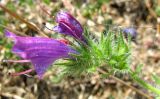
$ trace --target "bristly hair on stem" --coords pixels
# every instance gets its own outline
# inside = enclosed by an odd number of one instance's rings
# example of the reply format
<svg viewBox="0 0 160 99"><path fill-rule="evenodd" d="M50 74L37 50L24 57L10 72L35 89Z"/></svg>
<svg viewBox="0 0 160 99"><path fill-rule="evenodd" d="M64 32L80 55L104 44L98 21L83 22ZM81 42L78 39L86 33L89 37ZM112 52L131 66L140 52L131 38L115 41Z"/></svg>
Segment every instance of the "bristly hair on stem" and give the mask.
<svg viewBox="0 0 160 99"><path fill-rule="evenodd" d="M102 67L107 69L109 73L128 73L128 72L130 69L129 65L130 61L130 52L131 48L129 42L130 44L130 39L129 37L128 42L126 41L121 32L116 33L112 31L106 31L103 33L101 33L101 37L99 38L94 39L91 35L92 35L86 28L84 31L84 35L86 39L87 44L80 43L78 42L77 46L74 46L74 49L80 54L72 54L70 55L74 58L68 60L63 63L57 63L57 65L59 65L63 67L63 71L62 73L67 76L67 75L74 76L79 76L86 73L87 74L91 74L95 72L96 72L97 68L98 68Z"/></svg>
<svg viewBox="0 0 160 99"><path fill-rule="evenodd" d="M146 82L137 75L141 72L141 66L137 66L139 67L135 70L137 71L132 71L130 67L131 60L130 56L131 56L131 38L130 34L126 41L121 31L117 32L111 31L106 31L103 33L101 33L101 37L99 38L94 39L91 35L93 35L86 29L85 28L84 35L86 39L86 44L79 42L76 44L78 46L71 46L80 54L72 54L70 55L74 58L69 59L62 63L57 63L57 65L62 67L63 70L62 71L57 78L60 80L65 76L79 77L82 75L94 74L96 72L100 73L99 72L100 68L102 68L106 70L106 74L105 77L111 75L112 77L115 73L122 74L127 73L128 75L140 85L156 94L160 96L160 90L157 88ZM154 81L155 79L159 84L160 78L154 76ZM103 78L103 74L99 74L102 75Z"/></svg>

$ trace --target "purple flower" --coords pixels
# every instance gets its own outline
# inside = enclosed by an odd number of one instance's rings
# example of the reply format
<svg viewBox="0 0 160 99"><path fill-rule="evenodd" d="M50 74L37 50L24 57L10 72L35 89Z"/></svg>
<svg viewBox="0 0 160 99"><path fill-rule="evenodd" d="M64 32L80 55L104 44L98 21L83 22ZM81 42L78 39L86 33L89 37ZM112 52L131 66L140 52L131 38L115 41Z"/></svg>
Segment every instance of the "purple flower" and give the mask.
<svg viewBox="0 0 160 99"><path fill-rule="evenodd" d="M133 28L126 28L122 30L124 31L123 32L126 38L130 35L132 40L135 40L137 35L137 33L135 29Z"/></svg>
<svg viewBox="0 0 160 99"><path fill-rule="evenodd" d="M56 18L56 22L59 24L52 29L56 32L57 32L68 35L75 37L75 38L80 40L85 41L84 37L83 36L82 37L83 29L81 25L70 13L62 11L61 11L57 14Z"/></svg>
<svg viewBox="0 0 160 99"><path fill-rule="evenodd" d="M12 52L24 59L22 62L25 62L25 60L29 60L26 62L30 61L33 65L35 70L39 77L39 78L43 78L42 77L44 73L51 64L56 60L62 58L70 58L69 52L70 53L76 53L76 51L74 50L66 44L65 44L63 40L62 41L62 42L58 40L48 38L40 37L24 37L18 36L8 31L5 31L6 36L13 39L15 44L14 45L12 49ZM27 72L28 74L28 71L25 71L25 73ZM29 71L31 71L30 69Z"/></svg>

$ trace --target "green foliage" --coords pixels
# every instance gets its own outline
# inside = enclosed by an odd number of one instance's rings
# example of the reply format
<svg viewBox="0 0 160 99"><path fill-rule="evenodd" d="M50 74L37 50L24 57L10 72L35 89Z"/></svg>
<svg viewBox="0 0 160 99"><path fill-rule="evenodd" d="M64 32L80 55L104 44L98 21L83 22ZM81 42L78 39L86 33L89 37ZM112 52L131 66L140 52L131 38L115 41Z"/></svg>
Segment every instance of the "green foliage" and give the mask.
<svg viewBox="0 0 160 99"><path fill-rule="evenodd" d="M19 4L22 5L26 5L27 4L31 6L33 5L34 1L35 0L19 0Z"/></svg>
<svg viewBox="0 0 160 99"><path fill-rule="evenodd" d="M83 12L82 11L83 16L90 18L92 17L93 13L95 13L97 9L96 10L97 6L96 8L97 5L96 4L92 4L91 6L91 4L87 6L82 10Z"/></svg>
<svg viewBox="0 0 160 99"><path fill-rule="evenodd" d="M103 5L102 4L101 2L96 2L92 4L88 4L82 11L84 12L82 12L83 16L90 18L92 17L95 12L100 12L101 10L100 9L102 8L99 8Z"/></svg>
<svg viewBox="0 0 160 99"><path fill-rule="evenodd" d="M160 99L160 96L158 96L154 99Z"/></svg>
<svg viewBox="0 0 160 99"><path fill-rule="evenodd" d="M52 0L43 0L43 2L49 5L51 1Z"/></svg>
<svg viewBox="0 0 160 99"><path fill-rule="evenodd" d="M51 81L54 83L61 83L59 82L63 79L64 75L62 72L61 74L53 76L53 78L51 78Z"/></svg>
<svg viewBox="0 0 160 99"><path fill-rule="evenodd" d="M87 42L87 44L81 43L83 42L78 42L76 46L73 46L73 48L80 54L71 54L73 58L72 60L66 60L66 62L64 63L58 64L64 67L63 73L66 75L79 76L85 73L90 74L95 72L99 67L103 67L107 69L109 73L116 73L114 72L124 73L128 72L130 69L129 65L130 61L128 60L130 60L129 55L130 57L130 48L128 43L126 42L125 41L121 32L117 33L117 35L113 32L107 31L109 32L102 33L101 38L97 39L99 40L93 39L93 38L87 29L84 32Z"/></svg>
<svg viewBox="0 0 160 99"><path fill-rule="evenodd" d="M109 3L111 1L109 0L99 0L97 1L99 6L100 6L105 3Z"/></svg>
<svg viewBox="0 0 160 99"><path fill-rule="evenodd" d="M159 15L160 17L160 6L157 6L155 10L155 11L158 17Z"/></svg>
<svg viewBox="0 0 160 99"><path fill-rule="evenodd" d="M16 11L16 8L14 4L12 3L14 2L8 2L6 6L8 8L12 10L12 11Z"/></svg>
<svg viewBox="0 0 160 99"><path fill-rule="evenodd" d="M160 95L160 90L152 85L148 83L139 77L139 75L142 70L142 65L137 66L136 70L134 71L133 72L130 68L130 64L131 58L130 60L131 51L131 47L129 46L131 41L131 37L129 35L128 41L124 39L122 32L117 32L107 31L103 33L99 39L94 39L91 35L87 29L85 29L84 34L87 41L87 43L84 43L79 41L78 40L76 44L72 44L75 46L71 46L79 53L77 54L71 54L72 58L73 59L67 59L65 62L56 64L60 66L61 66L63 70L59 75L61 75L60 78L64 77L65 76L79 76L88 74L92 74L96 72L99 68L103 68L108 71L104 74L100 75L103 77L107 77L110 75L114 75L114 73L119 73L121 74L126 73L130 75L130 77L142 86L147 89L153 92L158 95ZM160 82L160 78L154 75L153 78L158 85Z"/></svg>
<svg viewBox="0 0 160 99"><path fill-rule="evenodd" d="M7 44L5 45L4 45L6 49L5 52L5 54L4 59L8 59L8 57L12 57L13 55L10 50L12 48L12 44ZM4 40L3 42L5 42Z"/></svg>

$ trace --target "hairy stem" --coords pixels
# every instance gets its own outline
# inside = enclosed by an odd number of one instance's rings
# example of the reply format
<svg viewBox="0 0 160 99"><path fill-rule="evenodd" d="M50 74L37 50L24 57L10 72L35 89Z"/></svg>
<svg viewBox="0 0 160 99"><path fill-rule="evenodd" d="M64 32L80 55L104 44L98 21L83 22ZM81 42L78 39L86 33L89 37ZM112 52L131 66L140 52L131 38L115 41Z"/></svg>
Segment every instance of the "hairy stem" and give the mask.
<svg viewBox="0 0 160 99"><path fill-rule="evenodd" d="M158 95L160 95L160 89L154 87L143 80L136 75L135 76L132 72L131 75L131 77L138 83L145 88L148 89L153 92L157 94Z"/></svg>

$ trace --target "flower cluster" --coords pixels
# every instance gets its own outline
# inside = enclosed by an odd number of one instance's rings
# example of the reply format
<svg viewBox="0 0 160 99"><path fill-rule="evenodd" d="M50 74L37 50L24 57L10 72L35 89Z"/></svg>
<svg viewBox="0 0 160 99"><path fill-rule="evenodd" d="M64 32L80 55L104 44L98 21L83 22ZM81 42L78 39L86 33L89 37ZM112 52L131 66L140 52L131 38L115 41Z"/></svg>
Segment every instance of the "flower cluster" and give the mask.
<svg viewBox="0 0 160 99"><path fill-rule="evenodd" d="M29 70L18 73L14 73L14 75L19 75L28 73L32 71L33 70L35 70L38 75L38 76L40 79L44 76L43 75L49 66L55 61L62 58L71 58L70 53L77 54L77 51L76 51L68 45L68 43L66 40L62 39L61 40L49 38L39 37L24 37L18 36L11 32L7 30L5 32L6 37L12 38L14 41L14 45L11 51L25 60L12 61L15 62L31 62L34 68ZM72 15L67 12L64 12L62 11L58 13L56 17L56 22L59 24L53 28L54 31L60 33L61 33L72 36L73 37L78 40L84 41L84 38L82 34L83 33L83 29L81 25Z"/></svg>

